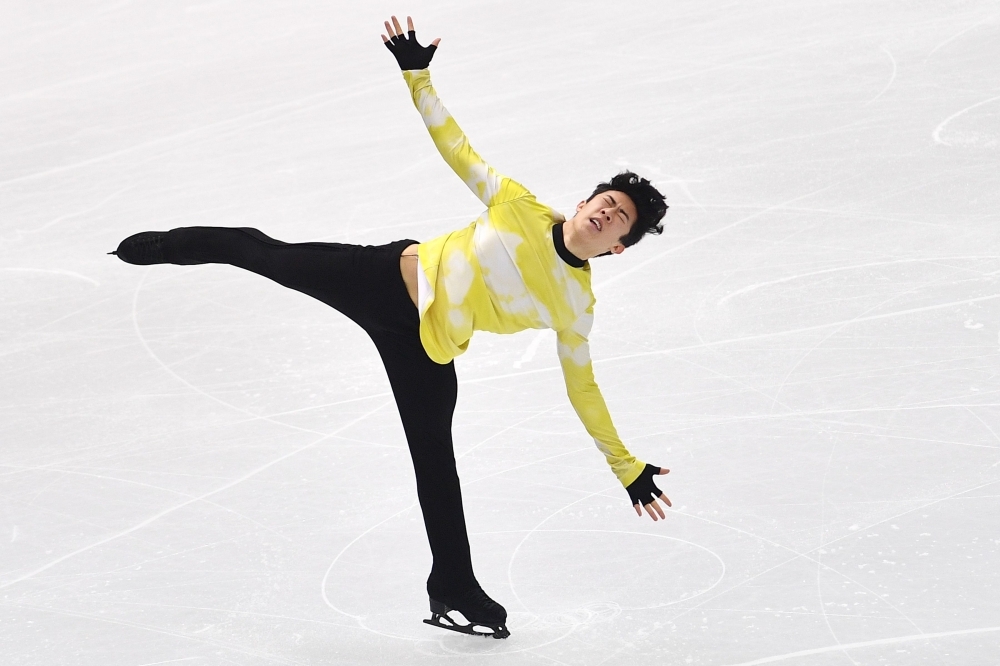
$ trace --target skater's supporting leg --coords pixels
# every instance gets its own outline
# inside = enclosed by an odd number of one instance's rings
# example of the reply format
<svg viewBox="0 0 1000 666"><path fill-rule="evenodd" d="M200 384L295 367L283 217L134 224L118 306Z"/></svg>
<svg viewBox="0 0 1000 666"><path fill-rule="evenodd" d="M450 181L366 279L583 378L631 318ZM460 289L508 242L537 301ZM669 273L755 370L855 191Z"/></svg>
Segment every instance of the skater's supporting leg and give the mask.
<svg viewBox="0 0 1000 666"><path fill-rule="evenodd" d="M461 489L455 461L452 437L452 419L457 397L457 381L453 362L443 366L434 362L425 353L417 335L402 335L390 332L373 337L387 371L408 442L416 476L418 496L433 557L432 571L428 579L428 593L434 598L451 591L477 585L473 571L463 507Z"/></svg>
<svg viewBox="0 0 1000 666"><path fill-rule="evenodd" d="M433 558L432 570L426 584L431 601L432 618L430 624L467 633L481 633L471 626L450 626L441 617L451 609L458 610L474 624L492 628L488 634L500 638L507 636L505 609L483 592L474 575L452 439L452 422L457 396L457 380L453 363L437 364L428 357L419 339L420 320L397 267L385 265L386 301L395 317L385 320L381 328L368 331L382 357L394 394L410 450L416 476L418 495Z"/></svg>

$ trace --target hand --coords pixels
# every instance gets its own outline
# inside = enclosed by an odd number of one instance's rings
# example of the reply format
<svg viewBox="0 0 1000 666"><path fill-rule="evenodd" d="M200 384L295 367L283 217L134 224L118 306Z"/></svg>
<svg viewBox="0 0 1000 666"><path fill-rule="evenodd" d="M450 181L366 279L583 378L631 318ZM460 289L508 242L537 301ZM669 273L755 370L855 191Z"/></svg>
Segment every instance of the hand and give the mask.
<svg viewBox="0 0 1000 666"><path fill-rule="evenodd" d="M662 499L668 507L672 506L671 502L655 485L653 477L657 475L664 475L669 473L669 469L660 468L647 463L639 477L629 485L626 489L631 499L637 515L642 516L642 512L640 506L644 506L647 513L655 521L666 517L656 498Z"/></svg>
<svg viewBox="0 0 1000 666"><path fill-rule="evenodd" d="M394 56L402 71L427 69L440 41L440 37L436 39L428 46L423 48L416 40L413 21L411 17L407 17L408 37L404 36L401 26L396 16L392 16L392 26L387 20L384 23L388 36L382 35L383 42Z"/></svg>

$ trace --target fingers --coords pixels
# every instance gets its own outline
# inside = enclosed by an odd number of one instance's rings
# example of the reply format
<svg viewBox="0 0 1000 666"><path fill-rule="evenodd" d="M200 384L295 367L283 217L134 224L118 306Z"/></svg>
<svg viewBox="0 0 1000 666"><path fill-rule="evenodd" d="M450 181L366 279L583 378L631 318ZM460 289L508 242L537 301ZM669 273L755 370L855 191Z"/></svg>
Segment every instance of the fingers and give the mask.
<svg viewBox="0 0 1000 666"><path fill-rule="evenodd" d="M383 42L387 43L396 39L407 39L406 34L403 32L401 24L396 16L391 16L392 24L388 21L384 21L386 33L382 35ZM407 16L407 29L410 33L415 31L414 25L412 17ZM439 37L432 41L433 46L437 47L441 41Z"/></svg>
<svg viewBox="0 0 1000 666"><path fill-rule="evenodd" d="M407 28L408 32L415 32L415 29L412 17L407 16ZM435 38L430 44L437 47L441 41L440 38Z"/></svg>
<svg viewBox="0 0 1000 666"><path fill-rule="evenodd" d="M660 468L659 472L656 473L659 475L663 475L667 474L671 471L670 470L666 468Z"/></svg>
<svg viewBox="0 0 1000 666"><path fill-rule="evenodd" d="M655 521L661 519L665 519L665 514L662 508L654 498L650 503L643 505L643 507L651 518ZM642 517L642 512L639 504L632 505L638 516ZM665 495L661 494L660 498L664 500L668 507L673 506Z"/></svg>
<svg viewBox="0 0 1000 666"><path fill-rule="evenodd" d="M391 16L392 24L388 21L384 21L384 25L388 36L382 35L384 43L397 38L405 39L399 22L396 16Z"/></svg>

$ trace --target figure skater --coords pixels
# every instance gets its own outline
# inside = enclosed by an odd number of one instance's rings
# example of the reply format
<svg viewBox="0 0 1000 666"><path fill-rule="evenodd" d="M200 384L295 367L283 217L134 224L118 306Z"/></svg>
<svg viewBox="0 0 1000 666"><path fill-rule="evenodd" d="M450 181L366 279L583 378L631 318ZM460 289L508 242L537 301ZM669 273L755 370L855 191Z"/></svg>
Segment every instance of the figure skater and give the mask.
<svg viewBox="0 0 1000 666"><path fill-rule="evenodd" d="M646 180L627 170L598 185L591 195L579 203L570 219L538 201L523 185L494 171L474 150L433 89L428 67L441 39L424 48L417 41L411 17L406 36L394 15L381 38L400 66L413 101L442 157L487 208L472 224L422 243L406 238L377 247L318 242L284 243L252 228L190 227L161 232L143 232L124 239L113 254L129 264L227 264L248 270L324 302L357 323L371 338L383 361L402 422L415 472L418 497L433 559L427 586L432 617L426 623L464 633L507 638L506 610L483 591L474 574L452 441L452 420L458 394L454 358L464 352L475 329L504 334L547 327L557 332L557 352L570 402L627 493L639 517L644 509L653 520L666 517L656 498L671 506L652 478L670 471L638 461L620 441L594 377L588 343L595 303L591 287L591 257L620 254L648 234L659 234L667 206L663 196ZM462 625L447 614L454 608L469 621Z"/></svg>

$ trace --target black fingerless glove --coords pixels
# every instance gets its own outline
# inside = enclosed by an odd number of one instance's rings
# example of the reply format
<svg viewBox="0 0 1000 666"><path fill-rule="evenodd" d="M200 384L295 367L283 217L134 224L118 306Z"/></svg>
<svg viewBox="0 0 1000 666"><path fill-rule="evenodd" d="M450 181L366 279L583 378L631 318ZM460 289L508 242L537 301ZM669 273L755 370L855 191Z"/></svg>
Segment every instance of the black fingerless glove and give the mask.
<svg viewBox="0 0 1000 666"><path fill-rule="evenodd" d="M421 46L416 39L414 30L409 30L408 38L398 35L384 43L397 60L401 70L420 70L428 67L437 47L432 44L426 47Z"/></svg>
<svg viewBox="0 0 1000 666"><path fill-rule="evenodd" d="M647 463L645 467L638 478L626 487L626 489L632 501L632 505L644 505L649 504L654 500L661 497L662 493L654 483L653 478L660 470L660 468Z"/></svg>

